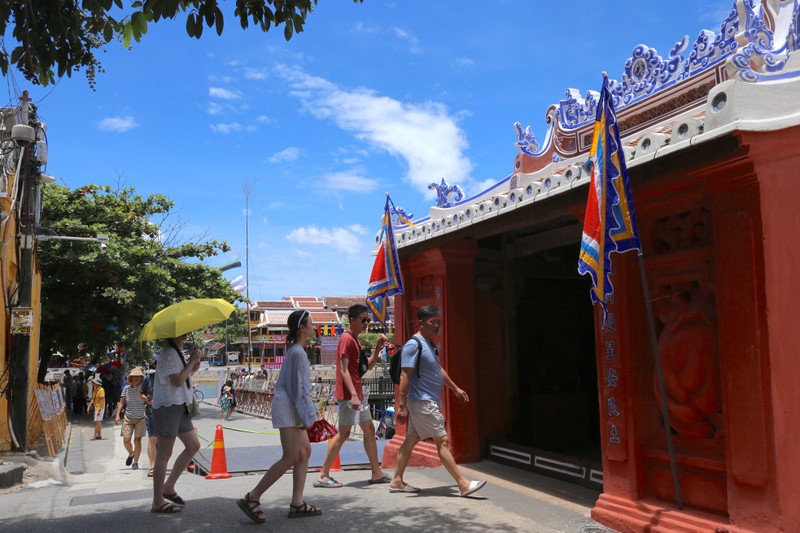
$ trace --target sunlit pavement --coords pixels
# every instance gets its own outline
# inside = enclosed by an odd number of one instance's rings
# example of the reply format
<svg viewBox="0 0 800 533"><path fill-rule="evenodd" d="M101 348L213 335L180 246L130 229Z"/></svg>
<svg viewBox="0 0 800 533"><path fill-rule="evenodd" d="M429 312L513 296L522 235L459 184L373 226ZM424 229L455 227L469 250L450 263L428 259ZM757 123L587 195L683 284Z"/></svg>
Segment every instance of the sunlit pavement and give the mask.
<svg viewBox="0 0 800 533"><path fill-rule="evenodd" d="M247 447L248 460L262 472L213 480L185 472L178 482L177 491L188 503L181 514L167 516L149 513L152 490L151 480L145 476L150 465L143 450L139 471L125 466L126 451L113 420L104 422L102 441L89 441L92 431L89 417L73 422L68 430L68 440L52 479L63 480L62 486L43 483L41 488L20 486L0 491L0 522L6 531L140 531L170 529L174 531L202 531L235 526L255 527L236 505L236 500L244 495L273 460L267 451L279 446L279 436L268 421L236 413L233 420L222 422L226 452ZM291 489L291 475L285 475L261 498L267 522L263 527L288 531L363 531L372 529L422 531L609 532L588 518L597 492L486 461L461 467L468 478L489 480L487 486L468 499L459 497L456 486L443 468L408 468L404 479L423 490L417 494L390 494L387 485L369 485L370 471L355 467L333 475L346 486L337 490L311 487L316 472L308 472L304 500L323 509L323 515L294 521L287 518ZM195 423L203 445L210 451L220 410L205 402ZM356 461L362 442L350 442Z"/></svg>

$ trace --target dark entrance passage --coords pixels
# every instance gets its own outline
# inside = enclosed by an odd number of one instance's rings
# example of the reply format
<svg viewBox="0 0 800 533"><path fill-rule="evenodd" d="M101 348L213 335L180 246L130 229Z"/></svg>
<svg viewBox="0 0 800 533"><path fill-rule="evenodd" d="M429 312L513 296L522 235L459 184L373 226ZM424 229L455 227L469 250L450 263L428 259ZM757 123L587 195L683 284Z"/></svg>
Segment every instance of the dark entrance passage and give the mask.
<svg viewBox="0 0 800 533"><path fill-rule="evenodd" d="M515 342L511 352L513 374L509 382L515 390L509 436L511 443L490 443L491 454L502 463L504 454L511 464L520 463L531 470L596 487L602 487L598 384L595 346L593 309L589 297L590 280L577 274L578 246L570 245L549 249L513 260L514 285L516 289L511 330Z"/></svg>

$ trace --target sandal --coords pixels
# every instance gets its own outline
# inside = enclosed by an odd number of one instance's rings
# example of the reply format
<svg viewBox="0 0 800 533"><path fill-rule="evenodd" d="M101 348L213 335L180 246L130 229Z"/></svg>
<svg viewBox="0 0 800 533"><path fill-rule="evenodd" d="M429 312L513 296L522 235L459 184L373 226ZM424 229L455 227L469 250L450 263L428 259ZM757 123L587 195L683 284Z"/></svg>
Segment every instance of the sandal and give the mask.
<svg viewBox="0 0 800 533"><path fill-rule="evenodd" d="M183 506L186 505L186 501L181 498L176 492L170 495L164 494L163 495L164 498L174 503L175 504Z"/></svg>
<svg viewBox="0 0 800 533"><path fill-rule="evenodd" d="M151 508L151 513L168 514L179 513L182 509L181 507L169 502L165 502L162 506L155 510Z"/></svg>
<svg viewBox="0 0 800 533"><path fill-rule="evenodd" d="M263 512L260 508L260 500L250 500L250 493L248 492L244 498L238 500L237 503L238 507L256 524L261 524L265 522L266 518Z"/></svg>
<svg viewBox="0 0 800 533"><path fill-rule="evenodd" d="M150 468L147 474L147 478L148 477L152 478L153 477L154 469L152 468Z"/></svg>
<svg viewBox="0 0 800 533"><path fill-rule="evenodd" d="M288 514L288 518L298 518L310 516L316 516L321 514L322 510L312 505L309 505L304 502L300 505L296 505L290 504L290 511Z"/></svg>
<svg viewBox="0 0 800 533"><path fill-rule="evenodd" d="M94 436L89 440L91 441L102 440L102 437L100 436Z"/></svg>

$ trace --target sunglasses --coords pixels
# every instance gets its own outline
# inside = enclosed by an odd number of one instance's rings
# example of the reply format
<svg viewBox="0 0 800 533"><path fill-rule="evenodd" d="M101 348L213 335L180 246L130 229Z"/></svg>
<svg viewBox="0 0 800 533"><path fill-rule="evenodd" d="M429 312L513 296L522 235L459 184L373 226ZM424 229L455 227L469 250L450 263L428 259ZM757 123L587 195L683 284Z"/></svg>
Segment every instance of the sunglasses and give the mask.
<svg viewBox="0 0 800 533"><path fill-rule="evenodd" d="M362 324L369 324L371 321L371 319L369 318L362 318L360 320Z"/></svg>

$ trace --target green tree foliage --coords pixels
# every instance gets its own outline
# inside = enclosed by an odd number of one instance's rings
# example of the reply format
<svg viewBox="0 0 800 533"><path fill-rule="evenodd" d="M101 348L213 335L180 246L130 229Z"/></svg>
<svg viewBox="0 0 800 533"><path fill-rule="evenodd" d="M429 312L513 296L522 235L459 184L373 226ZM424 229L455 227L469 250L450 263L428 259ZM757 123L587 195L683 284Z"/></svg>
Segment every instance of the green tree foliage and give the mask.
<svg viewBox="0 0 800 533"><path fill-rule="evenodd" d="M62 236L94 237L98 234L107 234L110 240L104 252L97 243L51 239L38 241L37 250L42 276L42 306L41 347L44 352L59 351L68 356L78 355L80 345L85 353L102 353L116 342L140 360L138 337L142 326L160 309L187 298L223 298L231 302L240 295L233 291L218 269L207 266L203 260L229 250L228 244L199 236L188 242L178 242L181 226L170 219L173 202L163 195L139 196L132 187L88 185L74 190L51 183L42 189L42 212L40 234L52 232Z"/></svg>
<svg viewBox="0 0 800 533"><path fill-rule="evenodd" d="M318 0L239 0L224 2L217 0L27 0L0 2L0 69L5 76L13 63L31 83L46 85L53 83L56 77L71 76L73 71L84 69L90 86L94 86L96 73L103 70L96 54L112 41L120 41L128 48L132 40L138 42L147 32L149 23L186 14L186 30L189 37L200 38L206 26L215 30L218 35L222 34L225 19L220 4L234 4L233 15L244 30L252 25L265 32L283 25L284 38L288 41L296 33L302 32L306 19ZM13 28L11 34L18 44L9 52L3 41L9 27ZM353 0L358 4L364 0Z"/></svg>

